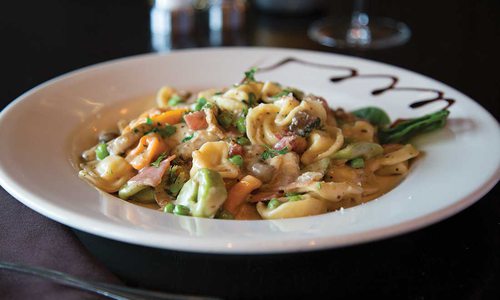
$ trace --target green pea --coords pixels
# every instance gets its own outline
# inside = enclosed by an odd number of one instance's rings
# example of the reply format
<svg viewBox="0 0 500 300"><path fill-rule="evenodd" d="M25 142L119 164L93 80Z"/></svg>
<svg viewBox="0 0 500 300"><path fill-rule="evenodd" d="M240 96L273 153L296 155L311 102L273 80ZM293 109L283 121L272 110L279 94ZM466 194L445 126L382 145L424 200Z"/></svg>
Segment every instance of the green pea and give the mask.
<svg viewBox="0 0 500 300"><path fill-rule="evenodd" d="M229 161L232 163L240 167L243 165L243 159L241 155L235 155L231 157L230 156Z"/></svg>
<svg viewBox="0 0 500 300"><path fill-rule="evenodd" d="M225 111L221 111L218 116L217 119L219 123L222 127L226 129L230 127L233 122L233 115L229 112Z"/></svg>
<svg viewBox="0 0 500 300"><path fill-rule="evenodd" d="M250 145L250 142L248 138L244 137L239 137L236 139L236 143L238 143L238 144L243 146L246 145Z"/></svg>
<svg viewBox="0 0 500 300"><path fill-rule="evenodd" d="M269 209L274 209L281 205L281 202L275 198L271 199L268 203L268 205L267 205Z"/></svg>
<svg viewBox="0 0 500 300"><path fill-rule="evenodd" d="M206 98L202 97L198 99L197 100L197 101L194 107L195 112L196 111L200 111L207 102Z"/></svg>
<svg viewBox="0 0 500 300"><path fill-rule="evenodd" d="M168 203L164 208L163 211L166 213L173 213L176 206L176 205L172 203Z"/></svg>
<svg viewBox="0 0 500 300"><path fill-rule="evenodd" d="M365 164L364 159L362 158L356 158L350 161L350 163L351 167L356 169L363 168L364 168Z"/></svg>
<svg viewBox="0 0 500 300"><path fill-rule="evenodd" d="M186 206L178 204L178 206L177 204L173 210L173 213L177 215L181 215L185 216L189 215L190 211L190 209Z"/></svg>
<svg viewBox="0 0 500 300"><path fill-rule="evenodd" d="M245 125L246 120L245 117L239 117L236 121L236 126L239 132L242 133L246 133L246 123Z"/></svg>
<svg viewBox="0 0 500 300"><path fill-rule="evenodd" d="M183 102L183 99L177 95L173 95L168 101L168 105L171 106L176 106L180 103Z"/></svg>
<svg viewBox="0 0 500 300"><path fill-rule="evenodd" d="M101 143L96 147L95 151L96 155L98 159L98 160L102 160L108 156L109 156L109 152L108 152L106 143Z"/></svg>

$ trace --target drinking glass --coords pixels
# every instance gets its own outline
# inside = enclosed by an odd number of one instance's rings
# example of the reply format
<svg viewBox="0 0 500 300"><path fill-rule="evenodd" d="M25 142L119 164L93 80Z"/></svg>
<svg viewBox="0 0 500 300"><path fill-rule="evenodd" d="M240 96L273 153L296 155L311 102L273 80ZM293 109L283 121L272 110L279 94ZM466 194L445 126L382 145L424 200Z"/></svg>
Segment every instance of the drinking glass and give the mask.
<svg viewBox="0 0 500 300"><path fill-rule="evenodd" d="M350 19L341 19L329 17L315 22L309 27L308 34L311 39L325 46L341 48L362 49L379 49L392 47L403 44L409 40L411 32L408 26L402 22L387 18L369 16L366 9L367 1L363 0L354 0L353 11L352 15Z"/></svg>

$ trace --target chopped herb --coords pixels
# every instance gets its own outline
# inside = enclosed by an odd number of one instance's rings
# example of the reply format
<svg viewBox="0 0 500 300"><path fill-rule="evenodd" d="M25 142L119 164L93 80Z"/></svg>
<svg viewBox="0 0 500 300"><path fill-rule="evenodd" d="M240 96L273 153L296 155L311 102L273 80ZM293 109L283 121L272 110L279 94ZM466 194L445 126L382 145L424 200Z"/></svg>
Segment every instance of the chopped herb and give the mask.
<svg viewBox="0 0 500 300"><path fill-rule="evenodd" d="M239 137L236 139L236 143L243 146L246 145L250 145L250 142L248 138L244 137Z"/></svg>
<svg viewBox="0 0 500 300"><path fill-rule="evenodd" d="M189 175L180 167L176 165L175 165L170 168L168 181L169 185L168 189L168 193L173 196L176 197L184 185L189 179Z"/></svg>
<svg viewBox="0 0 500 300"><path fill-rule="evenodd" d="M164 152L162 153L161 153L159 157L152 163L151 162L151 166L153 166L157 168L158 168L160 164L167 156L168 155Z"/></svg>
<svg viewBox="0 0 500 300"><path fill-rule="evenodd" d="M191 135L184 137L181 141L182 143L186 142L190 140L194 137L194 134L191 134Z"/></svg>
<svg viewBox="0 0 500 300"><path fill-rule="evenodd" d="M363 168L365 167L365 163L363 158L359 157L358 158L352 159L350 162L350 166L353 168L358 169Z"/></svg>
<svg viewBox="0 0 500 300"><path fill-rule="evenodd" d="M251 108L252 107L257 103L257 101L256 97L254 93L249 93L248 96L248 104Z"/></svg>
<svg viewBox="0 0 500 300"><path fill-rule="evenodd" d="M163 138L168 137L174 134L175 134L176 130L177 130L175 126L169 125L168 124L163 128L158 129L158 131Z"/></svg>
<svg viewBox="0 0 500 300"><path fill-rule="evenodd" d="M248 71L245 72L245 77L244 81L255 81L255 77L254 77L256 72L258 71L258 68L254 67L252 68Z"/></svg>
<svg viewBox="0 0 500 300"><path fill-rule="evenodd" d="M98 160L102 160L108 156L109 156L109 152L108 152L106 143L101 143L96 147L95 151L96 155L98 159Z"/></svg>
<svg viewBox="0 0 500 300"><path fill-rule="evenodd" d="M309 136L312 131L313 130L320 127L321 123L321 122L320 118L316 118L313 122L306 125L303 130L304 135L302 136L306 137Z"/></svg>
<svg viewBox="0 0 500 300"><path fill-rule="evenodd" d="M285 195L289 201L297 201L302 200L302 195L298 193L286 193Z"/></svg>
<svg viewBox="0 0 500 300"><path fill-rule="evenodd" d="M146 124L151 125L153 125L153 120L149 117L147 117L146 120Z"/></svg>
<svg viewBox="0 0 500 300"><path fill-rule="evenodd" d="M246 124L245 126L246 118L242 116L240 118L239 116L237 120L236 121L236 126L239 132L242 133L246 133Z"/></svg>
<svg viewBox="0 0 500 300"><path fill-rule="evenodd" d="M213 94L217 96L219 95L222 95L224 93L220 92L217 92Z"/></svg>
<svg viewBox="0 0 500 300"><path fill-rule="evenodd" d="M166 213L173 213L174 210L176 205L172 203L168 203L164 208L163 211Z"/></svg>
<svg viewBox="0 0 500 300"><path fill-rule="evenodd" d="M242 110L242 116L246 117L248 113L248 107L245 106Z"/></svg>
<svg viewBox="0 0 500 300"><path fill-rule="evenodd" d="M288 147L284 147L284 148L280 150L276 150L271 148L266 149L261 155L261 158L264 160L274 157L278 155L283 155L289 152Z"/></svg>
<svg viewBox="0 0 500 300"><path fill-rule="evenodd" d="M243 159L241 155L235 155L231 157L230 156L229 161L232 163L240 167L243 165Z"/></svg>
<svg viewBox="0 0 500 300"><path fill-rule="evenodd" d="M207 103L208 102L206 98L202 97L200 98L198 98L196 103L194 107L195 112L196 111L200 111Z"/></svg>
<svg viewBox="0 0 500 300"><path fill-rule="evenodd" d="M272 199L268 202L267 208L268 207L270 209L274 209L281 205L281 202L275 198L274 198Z"/></svg>
<svg viewBox="0 0 500 300"><path fill-rule="evenodd" d="M173 95L168 101L168 105L171 106L176 106L182 102L184 101L181 97L177 95Z"/></svg>

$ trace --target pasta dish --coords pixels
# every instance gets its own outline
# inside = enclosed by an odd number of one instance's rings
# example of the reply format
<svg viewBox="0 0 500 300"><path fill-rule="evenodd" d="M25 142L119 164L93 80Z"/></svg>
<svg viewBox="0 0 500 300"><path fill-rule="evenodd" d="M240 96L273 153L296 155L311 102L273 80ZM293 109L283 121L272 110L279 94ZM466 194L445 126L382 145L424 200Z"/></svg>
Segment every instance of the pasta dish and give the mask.
<svg viewBox="0 0 500 300"><path fill-rule="evenodd" d="M348 112L340 108L331 109L324 98L270 81L263 82L255 79L256 69L250 69L239 83L227 88L200 91L194 98L190 93L165 86L158 90L155 107L139 115L136 119L119 121L116 132L100 132L96 145L82 153L79 176L101 190L115 195L122 199L178 215L224 219L278 219L316 215L360 204L378 197L392 189L408 174L413 160L419 156L419 151L407 141L415 135L444 127L449 111L443 110L417 118L391 122L387 114L378 107L367 107Z"/></svg>

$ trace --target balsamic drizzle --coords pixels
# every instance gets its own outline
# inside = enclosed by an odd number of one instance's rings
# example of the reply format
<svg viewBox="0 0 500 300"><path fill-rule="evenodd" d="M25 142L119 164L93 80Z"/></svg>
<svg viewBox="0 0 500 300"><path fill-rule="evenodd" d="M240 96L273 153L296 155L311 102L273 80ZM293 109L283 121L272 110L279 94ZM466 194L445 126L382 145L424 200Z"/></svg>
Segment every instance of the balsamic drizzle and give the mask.
<svg viewBox="0 0 500 300"><path fill-rule="evenodd" d="M347 71L349 74L342 76L331 77L329 82L337 83L347 79L362 78L386 78L391 80L391 83L385 87L376 89L372 91L372 95L377 96L392 90L428 92L432 92L436 94L436 96L430 99L418 100L410 104L409 107L413 109L418 108L433 102L440 101L446 101L447 105L442 109L447 109L455 103L455 100L450 98L445 97L445 92L435 89L416 87L401 87L397 86L399 81L398 77L392 75L380 74L360 74L357 69L350 67L324 64L305 61L294 57L288 57L270 66L259 68L258 72L264 72L271 71L289 63L294 63L321 68L340 70Z"/></svg>

